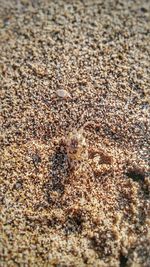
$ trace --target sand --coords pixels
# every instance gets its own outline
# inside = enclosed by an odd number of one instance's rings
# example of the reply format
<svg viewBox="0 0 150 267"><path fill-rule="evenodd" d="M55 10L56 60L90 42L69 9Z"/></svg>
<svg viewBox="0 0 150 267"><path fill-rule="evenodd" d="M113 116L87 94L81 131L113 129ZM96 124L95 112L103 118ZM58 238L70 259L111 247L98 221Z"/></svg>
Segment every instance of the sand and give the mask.
<svg viewBox="0 0 150 267"><path fill-rule="evenodd" d="M150 218L149 214L150 206L150 181L148 173L149 115L149 69L150 37L149 33L150 19L149 13L150 5L148 1L107 1L94 0L80 1L76 0L70 1L28 1L0 0L0 60L1 134L0 145L1 149L0 170L0 267L14 266L85 267L104 267L146 267L150 266ZM77 138L70 139L75 130ZM82 133L80 140L78 138L81 129ZM70 153L76 149L75 156Z"/></svg>

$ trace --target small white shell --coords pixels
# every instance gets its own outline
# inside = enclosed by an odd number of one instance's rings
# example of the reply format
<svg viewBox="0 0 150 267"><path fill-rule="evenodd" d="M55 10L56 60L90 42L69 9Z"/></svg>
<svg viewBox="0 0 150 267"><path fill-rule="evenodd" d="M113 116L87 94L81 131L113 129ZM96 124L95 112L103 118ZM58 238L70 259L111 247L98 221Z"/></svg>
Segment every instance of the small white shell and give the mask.
<svg viewBox="0 0 150 267"><path fill-rule="evenodd" d="M56 93L59 97L64 98L71 98L71 95L69 94L70 93L65 90L61 89L59 90L57 90Z"/></svg>

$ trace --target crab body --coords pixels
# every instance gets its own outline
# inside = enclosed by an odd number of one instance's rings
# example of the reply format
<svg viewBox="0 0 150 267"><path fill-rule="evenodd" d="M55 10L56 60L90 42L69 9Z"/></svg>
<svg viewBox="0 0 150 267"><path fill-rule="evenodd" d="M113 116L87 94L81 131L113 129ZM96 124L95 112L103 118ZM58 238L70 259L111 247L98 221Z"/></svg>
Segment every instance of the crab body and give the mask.
<svg viewBox="0 0 150 267"><path fill-rule="evenodd" d="M66 140L66 149L69 162L73 165L76 161L77 162L83 161L88 159L88 145L84 136L82 130L76 131L78 130L72 130L74 131L70 132Z"/></svg>

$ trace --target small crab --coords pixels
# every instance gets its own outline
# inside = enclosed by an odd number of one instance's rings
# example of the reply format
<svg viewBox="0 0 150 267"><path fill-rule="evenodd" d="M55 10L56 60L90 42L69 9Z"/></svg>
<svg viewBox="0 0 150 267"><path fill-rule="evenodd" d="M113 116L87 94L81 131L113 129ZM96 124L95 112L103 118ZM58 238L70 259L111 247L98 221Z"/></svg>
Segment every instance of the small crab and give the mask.
<svg viewBox="0 0 150 267"><path fill-rule="evenodd" d="M75 129L71 132L69 134L65 140L64 141L65 143L68 160L71 167L74 167L77 162L82 162L88 159L88 145L85 138L83 134L83 130L82 128L78 130Z"/></svg>
<svg viewBox="0 0 150 267"><path fill-rule="evenodd" d="M72 130L68 135L67 137L62 140L64 142L62 142L65 147L65 148L70 169L73 170L81 170L86 169L90 166L93 166L94 169L99 172L98 169L104 167L105 164L107 168L109 164L110 166L111 164L111 155L107 154L107 153L104 148L96 146L89 146L89 145L84 135L84 128L88 126L97 127L98 124L95 123L90 121L87 121L81 128ZM101 165L100 166L100 167L97 166Z"/></svg>

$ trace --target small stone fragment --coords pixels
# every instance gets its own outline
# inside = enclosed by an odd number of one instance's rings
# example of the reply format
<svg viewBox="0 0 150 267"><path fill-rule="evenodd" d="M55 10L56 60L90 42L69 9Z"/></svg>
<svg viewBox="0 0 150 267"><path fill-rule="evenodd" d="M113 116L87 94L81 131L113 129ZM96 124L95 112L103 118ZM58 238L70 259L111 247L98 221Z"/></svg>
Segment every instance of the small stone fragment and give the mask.
<svg viewBox="0 0 150 267"><path fill-rule="evenodd" d="M65 90L61 89L59 90L57 90L56 93L59 97L66 99L67 98L71 98L71 95L69 94L70 93Z"/></svg>

